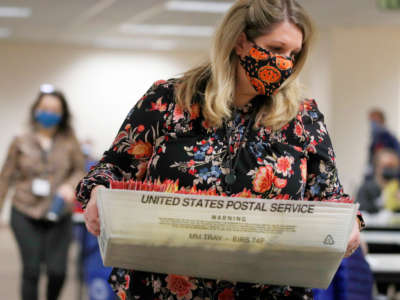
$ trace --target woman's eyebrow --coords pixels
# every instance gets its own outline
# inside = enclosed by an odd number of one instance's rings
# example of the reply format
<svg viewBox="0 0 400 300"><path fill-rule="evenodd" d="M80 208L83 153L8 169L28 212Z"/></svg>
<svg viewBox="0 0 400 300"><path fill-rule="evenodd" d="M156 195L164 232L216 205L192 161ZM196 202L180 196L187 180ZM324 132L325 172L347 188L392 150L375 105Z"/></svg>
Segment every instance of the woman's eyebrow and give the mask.
<svg viewBox="0 0 400 300"><path fill-rule="evenodd" d="M280 41L276 40L273 40L268 43L273 45L270 46L285 46L289 45L285 42ZM294 49L293 48L293 52L300 52L302 48L301 46L299 47L298 47Z"/></svg>

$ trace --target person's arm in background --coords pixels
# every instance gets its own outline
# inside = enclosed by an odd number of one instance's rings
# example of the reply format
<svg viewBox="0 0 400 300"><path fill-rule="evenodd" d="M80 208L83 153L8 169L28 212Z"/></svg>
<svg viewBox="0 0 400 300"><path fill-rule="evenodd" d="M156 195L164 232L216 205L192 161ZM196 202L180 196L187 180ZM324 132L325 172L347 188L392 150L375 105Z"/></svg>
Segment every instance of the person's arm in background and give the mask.
<svg viewBox="0 0 400 300"><path fill-rule="evenodd" d="M335 155L328 132L325 125L323 115L318 109L316 102L313 100L306 100L302 112L302 118L307 139L306 153L308 154L307 165L307 181L304 193L304 198L316 201L345 202L352 202L349 196L345 194L339 180L337 169L335 163ZM359 245L360 241L360 229L365 226L360 214L359 214L355 223L353 229L345 256L349 256Z"/></svg>
<svg viewBox="0 0 400 300"><path fill-rule="evenodd" d="M105 152L101 160L80 182L77 187L77 199L82 203L85 210L85 220L88 231L95 235L99 235L100 232L95 190L102 187L108 187L111 180L116 181L134 179L142 179L146 171L148 161L153 153L154 142L160 135L164 121L163 116L168 109L168 95L171 89L166 82L162 81L156 83L150 88L129 113L122 125L114 141L109 150Z"/></svg>
<svg viewBox="0 0 400 300"><path fill-rule="evenodd" d="M349 299L347 289L348 284L347 267L343 261L340 265L333 278L328 288L326 289L313 289L314 300L345 300Z"/></svg>
<svg viewBox="0 0 400 300"><path fill-rule="evenodd" d="M70 139L70 151L68 159L71 161L71 167L69 171L69 176L62 185L57 188L57 193L70 205L72 205L75 199L75 192L74 188L79 181L85 174L85 159L82 152L78 141L75 136L72 134L67 137Z"/></svg>
<svg viewBox="0 0 400 300"><path fill-rule="evenodd" d="M345 300L349 299L348 292L348 277L347 272L348 272L346 264L342 263L341 262L332 282L335 288L334 289L334 295L333 299L336 299Z"/></svg>
<svg viewBox="0 0 400 300"><path fill-rule="evenodd" d="M14 138L8 150L8 153L6 157L2 168L0 174L0 213L3 207L6 196L10 186L12 185L13 178L16 172L17 159L18 151L17 143L17 138Z"/></svg>

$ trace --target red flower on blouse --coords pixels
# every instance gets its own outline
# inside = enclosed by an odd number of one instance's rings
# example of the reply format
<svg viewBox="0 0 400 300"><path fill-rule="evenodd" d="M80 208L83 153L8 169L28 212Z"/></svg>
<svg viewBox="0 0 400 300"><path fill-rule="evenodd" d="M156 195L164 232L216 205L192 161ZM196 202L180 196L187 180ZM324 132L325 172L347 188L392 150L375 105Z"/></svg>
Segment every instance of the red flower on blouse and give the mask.
<svg viewBox="0 0 400 300"><path fill-rule="evenodd" d="M155 82L154 81L154 86L159 86L159 85L167 83L167 81L165 80L159 80Z"/></svg>
<svg viewBox="0 0 400 300"><path fill-rule="evenodd" d="M179 121L179 120L184 118L183 110L181 106L177 104L176 106L175 104L175 108L173 114L173 119L175 122Z"/></svg>
<svg viewBox="0 0 400 300"><path fill-rule="evenodd" d="M281 130L287 130L289 128L290 124L288 123L282 127Z"/></svg>
<svg viewBox="0 0 400 300"><path fill-rule="evenodd" d="M306 182L307 178L307 160L304 158L302 159L301 160L300 168L301 172L301 177L303 182Z"/></svg>
<svg viewBox="0 0 400 300"><path fill-rule="evenodd" d="M290 196L289 194L279 194L275 197L273 197L277 200L289 200Z"/></svg>
<svg viewBox="0 0 400 300"><path fill-rule="evenodd" d="M117 292L117 296L122 300L126 300L126 292L122 290L120 290Z"/></svg>
<svg viewBox="0 0 400 300"><path fill-rule="evenodd" d="M127 151L129 154L134 155L136 159L150 157L153 151L153 147L151 143L147 142L142 142L144 141L140 140L139 141L132 144Z"/></svg>
<svg viewBox="0 0 400 300"><path fill-rule="evenodd" d="M284 179L276 177L274 179L274 184L277 188L282 189L286 187L287 183L287 179Z"/></svg>
<svg viewBox="0 0 400 300"><path fill-rule="evenodd" d="M123 287L127 290L129 289L130 283L130 275L126 274L125 277L125 287Z"/></svg>
<svg viewBox="0 0 400 300"><path fill-rule="evenodd" d="M165 279L167 283L167 289L169 289L172 293L176 295L178 300L187 299L185 300L190 300L192 297L192 290L196 289L198 287L191 282L190 282L188 277L186 276L182 276L171 274Z"/></svg>
<svg viewBox="0 0 400 300"><path fill-rule="evenodd" d="M151 107L150 111L154 111L157 110L161 112L162 112L166 111L167 107L167 103L162 103L162 99L164 98L160 97L156 102L151 102Z"/></svg>
<svg viewBox="0 0 400 300"><path fill-rule="evenodd" d="M233 195L231 196L236 197L250 198L254 197L254 196L251 191L251 190L244 188L241 192Z"/></svg>
<svg viewBox="0 0 400 300"><path fill-rule="evenodd" d="M292 164L294 160L294 158L293 157L283 156L284 157L279 157L277 161L277 171L285 176L288 176L292 168Z"/></svg>
<svg viewBox="0 0 400 300"><path fill-rule="evenodd" d="M302 148L298 146L294 146L293 149L299 152L302 152L304 150Z"/></svg>
<svg viewBox="0 0 400 300"><path fill-rule="evenodd" d="M197 172L197 170L195 169L189 169L188 173L192 175L195 175Z"/></svg>
<svg viewBox="0 0 400 300"><path fill-rule="evenodd" d="M304 100L303 105L301 106L301 110L302 112L304 108L307 112L308 111L312 110L314 104L314 100L310 99L306 99L308 100Z"/></svg>
<svg viewBox="0 0 400 300"><path fill-rule="evenodd" d="M268 165L267 166L259 168L255 177L253 181L253 190L259 193L263 193L270 189L275 176L273 170L272 166Z"/></svg>
<svg viewBox="0 0 400 300"><path fill-rule="evenodd" d="M128 135L126 131L121 131L114 140L113 145L117 145L122 140L128 137ZM125 128L129 125L131 124L128 124Z"/></svg>
<svg viewBox="0 0 400 300"><path fill-rule="evenodd" d="M301 125L297 123L295 126L294 133L299 137L301 137L303 133L303 129Z"/></svg>
<svg viewBox="0 0 400 300"><path fill-rule="evenodd" d="M211 127L208 121L204 120L205 121L201 121L203 122L201 123L203 127L207 130L211 128Z"/></svg>
<svg viewBox="0 0 400 300"><path fill-rule="evenodd" d="M200 115L200 108L199 104L193 104L191 107L190 115L190 119L192 120L198 118Z"/></svg>

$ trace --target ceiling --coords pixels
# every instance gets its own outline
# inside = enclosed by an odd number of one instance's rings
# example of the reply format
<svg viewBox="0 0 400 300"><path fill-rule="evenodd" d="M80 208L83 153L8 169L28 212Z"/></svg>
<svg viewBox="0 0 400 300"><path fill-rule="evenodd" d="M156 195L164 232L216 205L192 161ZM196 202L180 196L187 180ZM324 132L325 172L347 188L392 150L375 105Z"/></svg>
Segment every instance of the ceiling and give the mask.
<svg viewBox="0 0 400 300"><path fill-rule="evenodd" d="M23 41L33 41L59 43L66 43L126 49L167 50L176 49L203 49L209 46L210 32L222 17L222 13L214 13L171 11L166 9L167 0L0 0L0 6L17 6L30 8L32 12L31 16L26 18L0 18L0 37L3 32L3 37L0 42L4 40ZM379 10L376 6L376 0L299 0L306 8L319 26L378 26L383 25L400 26L400 11L390 12ZM149 25L164 25L159 33L148 34ZM213 2L230 3L229 1L214 0ZM175 28L179 25L187 28ZM203 26L200 28L189 26ZM137 25L147 25L138 27Z"/></svg>

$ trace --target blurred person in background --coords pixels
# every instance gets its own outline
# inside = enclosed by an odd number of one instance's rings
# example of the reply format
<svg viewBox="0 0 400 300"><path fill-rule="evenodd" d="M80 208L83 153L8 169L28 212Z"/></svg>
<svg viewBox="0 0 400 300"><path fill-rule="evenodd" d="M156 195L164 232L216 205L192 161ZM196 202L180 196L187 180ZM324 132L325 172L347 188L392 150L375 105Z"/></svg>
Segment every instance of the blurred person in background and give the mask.
<svg viewBox="0 0 400 300"><path fill-rule="evenodd" d="M374 108L369 113L368 118L370 125L370 143L368 155L368 164L366 178L371 179L374 175L374 167L373 160L374 156L379 150L384 148L391 149L400 157L400 144L397 138L390 131L385 125L386 121L384 112L380 109Z"/></svg>
<svg viewBox="0 0 400 300"><path fill-rule="evenodd" d="M50 86L43 86L30 111L30 128L28 132L15 137L10 146L0 174L0 210L10 186L15 186L15 193L12 199L10 225L16 239L22 261L21 300L38 300L38 284L42 265L46 266L47 282L47 300L57 300L66 277L67 258L72 232L71 212L74 199L74 186L84 174L84 159L80 146L70 125L71 115L64 95Z"/></svg>
<svg viewBox="0 0 400 300"><path fill-rule="evenodd" d="M360 204L360 210L372 214L370 217L376 216L378 221L383 224L388 224L391 219L392 212L400 212L400 193L399 189L400 175L400 160L398 154L394 149L388 148L380 148L373 154L372 163L374 172L373 177L365 178L358 191L356 199ZM400 287L398 284L390 284L386 282L378 282L376 284L378 296L384 299L395 299L393 298L385 298L391 292L395 293ZM397 252L396 247L392 249L389 243L384 250L388 252Z"/></svg>
<svg viewBox="0 0 400 300"><path fill-rule="evenodd" d="M259 198L345 202L351 201L344 192L338 178L333 149L324 121L323 116L314 100L304 100L296 80L303 66L309 50L313 30L309 17L296 0L239 0L234 3L217 30L210 60L198 67L188 71L180 78L156 82L138 102L125 119L115 140L98 164L81 181L77 188L77 197L85 207L85 219L89 232L100 235L99 219L95 191L100 188L108 187L111 180L145 179L149 182L179 179L179 188L190 189L195 187L202 190L215 189L217 194L230 196L241 195L245 192ZM209 299L274 300L293 299L306 300L313 299L312 290L308 288L207 279L173 274L163 274L114 268L109 280L121 299L149 299L170 300ZM361 229L364 225L360 215L354 223L345 256L349 256L358 248Z"/></svg>
<svg viewBox="0 0 400 300"><path fill-rule="evenodd" d="M400 174L400 159L397 152L395 150L388 148L382 148L376 151L372 160L373 164L374 176L370 178L366 178L359 188L356 199L360 204L360 210L370 213L377 213L385 209L389 211L396 212L400 212L400 194L399 190Z"/></svg>

